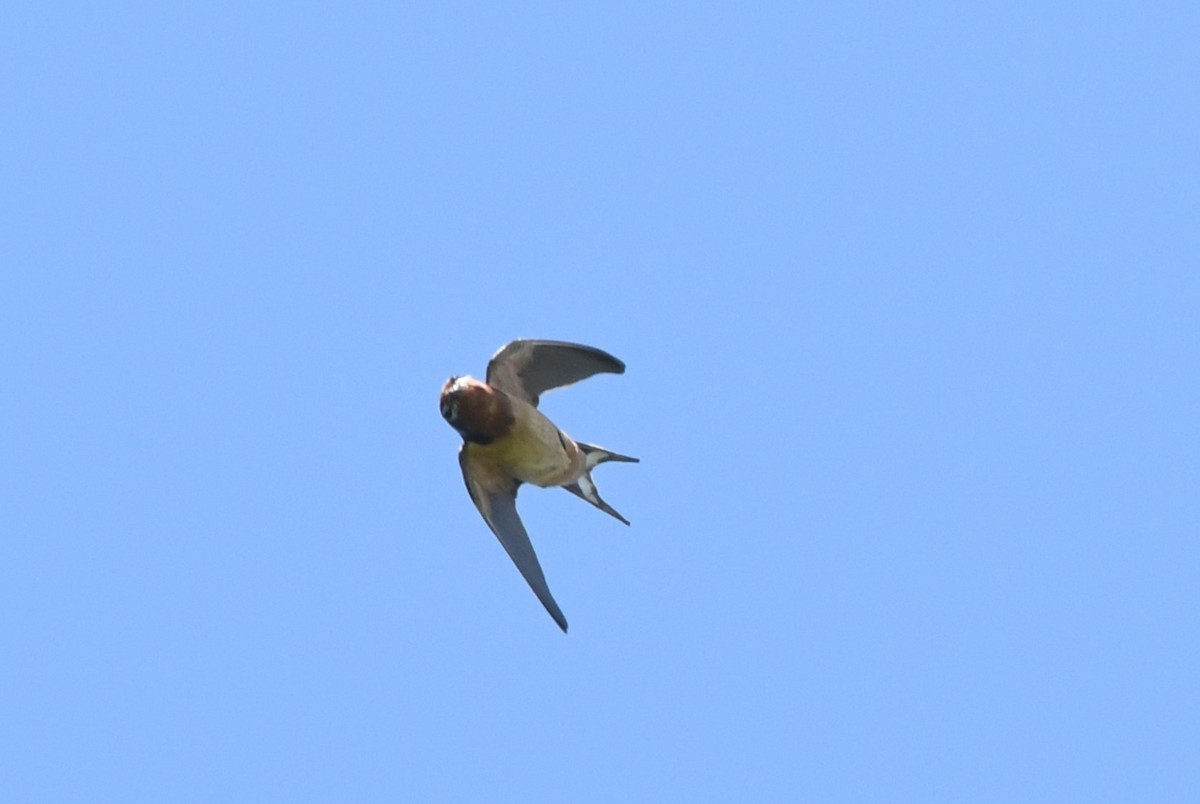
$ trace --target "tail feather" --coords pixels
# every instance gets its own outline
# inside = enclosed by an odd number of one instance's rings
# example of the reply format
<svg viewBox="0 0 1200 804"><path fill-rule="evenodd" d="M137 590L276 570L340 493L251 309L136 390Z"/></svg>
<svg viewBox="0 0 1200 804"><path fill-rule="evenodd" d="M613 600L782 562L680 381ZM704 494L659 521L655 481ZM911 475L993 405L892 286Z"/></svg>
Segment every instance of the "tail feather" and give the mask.
<svg viewBox="0 0 1200 804"><path fill-rule="evenodd" d="M639 459L615 453L594 445L577 442L585 457L585 473L575 482L562 487L573 493L627 525L631 523L621 515L600 497L597 487L591 477L591 470L596 466L607 461L630 462L639 462Z"/></svg>
<svg viewBox="0 0 1200 804"><path fill-rule="evenodd" d="M608 461L629 462L641 462L638 458L618 454L594 445L576 442L585 455L585 465L589 471L597 465Z"/></svg>

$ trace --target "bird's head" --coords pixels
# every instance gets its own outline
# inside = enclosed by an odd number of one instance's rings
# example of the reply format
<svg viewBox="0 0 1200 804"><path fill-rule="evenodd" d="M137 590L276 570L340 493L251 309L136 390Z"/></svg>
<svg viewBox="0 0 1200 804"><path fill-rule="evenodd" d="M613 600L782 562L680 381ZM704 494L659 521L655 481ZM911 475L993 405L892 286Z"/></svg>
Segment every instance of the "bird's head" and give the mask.
<svg viewBox="0 0 1200 804"><path fill-rule="evenodd" d="M512 406L508 397L485 383L468 376L452 376L444 383L440 397L440 410L444 419L459 432L466 441L483 444L490 443L508 432L513 422Z"/></svg>

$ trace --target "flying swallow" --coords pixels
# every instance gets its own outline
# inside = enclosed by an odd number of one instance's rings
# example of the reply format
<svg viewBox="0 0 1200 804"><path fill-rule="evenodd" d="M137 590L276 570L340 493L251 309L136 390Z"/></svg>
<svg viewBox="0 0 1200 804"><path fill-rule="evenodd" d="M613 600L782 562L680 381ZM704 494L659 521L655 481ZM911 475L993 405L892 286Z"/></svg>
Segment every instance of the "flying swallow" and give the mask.
<svg viewBox="0 0 1200 804"><path fill-rule="evenodd" d="M606 461L639 462L634 458L571 439L537 408L539 396L547 390L572 384L598 373L623 374L624 363L599 349L571 343L545 340L515 340L498 350L488 363L485 382L466 376L451 376L443 385L440 397L441 416L464 438L458 457L469 496L540 601L561 629L567 632L567 621L552 596L530 540L515 505L518 488L523 482L543 487L561 486L629 526L629 522L601 498L591 476L592 468Z"/></svg>

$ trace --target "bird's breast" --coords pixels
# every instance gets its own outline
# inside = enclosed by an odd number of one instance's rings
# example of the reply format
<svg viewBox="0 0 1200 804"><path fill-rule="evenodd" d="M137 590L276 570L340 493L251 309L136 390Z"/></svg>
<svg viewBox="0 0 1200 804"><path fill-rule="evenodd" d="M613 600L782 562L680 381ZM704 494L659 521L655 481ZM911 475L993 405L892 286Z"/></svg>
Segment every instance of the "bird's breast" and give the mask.
<svg viewBox="0 0 1200 804"><path fill-rule="evenodd" d="M514 423L508 434L483 448L488 457L512 476L521 481L544 487L561 485L575 481L582 471L583 456L572 440L566 436L544 415L531 405L515 399L513 403Z"/></svg>

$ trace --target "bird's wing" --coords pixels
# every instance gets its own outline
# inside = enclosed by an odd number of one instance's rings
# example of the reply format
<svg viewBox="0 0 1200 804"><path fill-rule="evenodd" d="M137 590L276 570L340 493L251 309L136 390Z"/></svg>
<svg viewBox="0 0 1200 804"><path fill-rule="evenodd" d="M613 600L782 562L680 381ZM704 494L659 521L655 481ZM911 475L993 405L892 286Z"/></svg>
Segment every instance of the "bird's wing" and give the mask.
<svg viewBox="0 0 1200 804"><path fill-rule="evenodd" d="M525 400L536 406L540 394L547 390L572 384L598 373L624 374L625 364L602 350L578 344L545 340L515 340L504 346L491 358L487 369L486 380L489 385Z"/></svg>
<svg viewBox="0 0 1200 804"><path fill-rule="evenodd" d="M566 633L568 626L565 617L551 594L533 547L515 506L518 483L515 479L482 469L477 461L472 460L467 443L459 451L459 459L465 483L472 499L481 514L535 594L561 629Z"/></svg>

